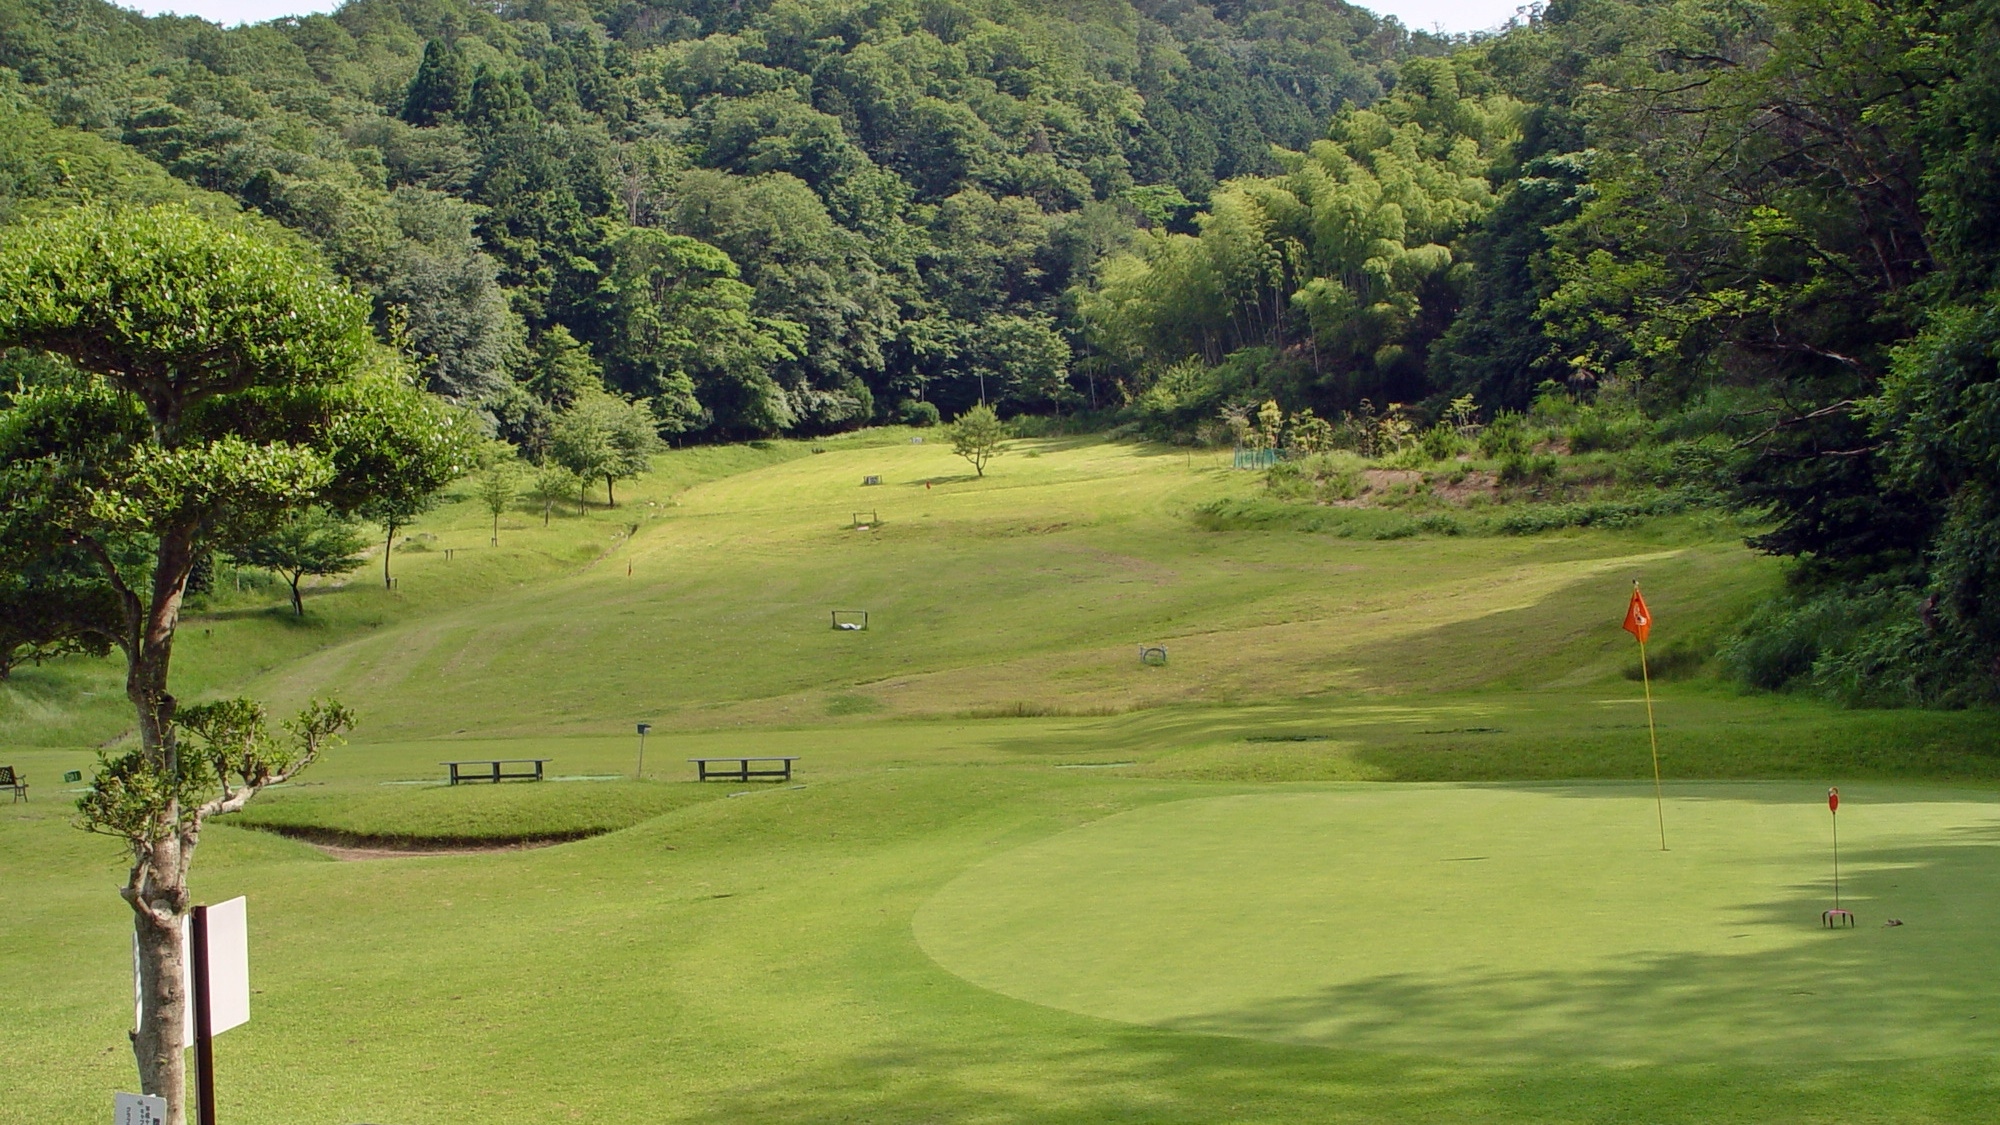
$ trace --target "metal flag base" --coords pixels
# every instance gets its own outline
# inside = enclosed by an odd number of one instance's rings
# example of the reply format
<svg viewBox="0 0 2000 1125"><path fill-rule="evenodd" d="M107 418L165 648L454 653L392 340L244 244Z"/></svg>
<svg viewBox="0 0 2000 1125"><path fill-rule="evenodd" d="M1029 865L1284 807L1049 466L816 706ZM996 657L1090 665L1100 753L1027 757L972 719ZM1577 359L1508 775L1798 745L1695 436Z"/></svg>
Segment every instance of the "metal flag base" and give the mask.
<svg viewBox="0 0 2000 1125"><path fill-rule="evenodd" d="M1822 925L1827 928L1833 928L1842 926L1851 927L1856 924L1854 915L1850 912L1843 909L1836 908L1827 910L1822 913Z"/></svg>

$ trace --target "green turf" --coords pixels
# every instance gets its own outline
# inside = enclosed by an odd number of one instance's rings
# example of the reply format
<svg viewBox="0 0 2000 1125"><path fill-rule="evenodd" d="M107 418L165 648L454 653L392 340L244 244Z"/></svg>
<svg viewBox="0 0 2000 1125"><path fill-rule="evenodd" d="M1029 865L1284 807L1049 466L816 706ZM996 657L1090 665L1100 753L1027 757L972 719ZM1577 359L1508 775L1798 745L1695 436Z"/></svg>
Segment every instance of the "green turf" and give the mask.
<svg viewBox="0 0 2000 1125"><path fill-rule="evenodd" d="M916 935L927 953L966 979L1011 996L1093 1016L1179 1029L1354 1049L1516 1063L1569 1059L1616 1067L1665 1063L1823 1065L1889 1058L1992 1057L2000 1047L2000 979L1986 970L2000 954L1988 909L2000 894L2000 802L1991 795L1890 786L1849 787L1842 904L1859 915L1862 929L1829 934L1816 924L1833 903L1829 816L1817 786L1792 784L1674 786L1664 812L1669 850L1661 850L1654 796L1646 786L1356 788L1180 801L1120 815L1011 851L956 878L916 915Z"/></svg>
<svg viewBox="0 0 2000 1125"><path fill-rule="evenodd" d="M476 505L459 500L419 522L393 595L362 574L315 592L305 626L289 623L274 593L228 591L183 629L183 697L249 690L284 704L335 692L362 715L353 744L205 835L194 880L201 899L251 896L256 1009L220 1050L226 1122L457 1123L491 1108L513 1120L666 1122L1931 1121L1979 1120L2000 1084L1983 1021L1993 899L1990 853L2000 742L1989 715L1837 711L1808 699L1741 696L1702 676L1655 685L1676 829L1707 823L1713 850L1646 851L1647 802L1612 784L1651 776L1630 641L1617 627L1631 577L1644 578L1661 642L1700 651L1771 587L1776 572L1723 523L1692 515L1529 537L1344 538L1279 529L1204 530L1202 505L1259 495L1257 478L1178 451L1082 438L1021 442L977 481L945 449L890 430L805 446L678 451L587 517L510 514L494 550ZM110 663L24 668L0 695L0 760L31 775L34 801L0 809L0 964L11 990L0 1123L94 1120L131 1080L129 930L117 844L73 830L60 777L128 726ZM541 850L346 863L249 823L362 837L488 839L597 833ZM1840 782L1863 931L1818 934L1820 793ZM439 761L484 755L549 757L558 783L444 787ZM795 784L693 783L689 756L799 754ZM1426 863L1460 831L1517 838L1516 861L1463 876ZM1340 942L1273 924L1356 894L1379 925ZM1657 927L1570 918L1590 904L1658 911ZM1097 843L1126 848L1144 879L1109 880ZM833 607L871 610L867 634L830 631ZM1688 786L1700 779L1796 779L1783 787ZM1260 900L1240 912L1203 905L1217 889ZM1806 978L1842 986L1812 999L1778 994ZM633 721L656 723L639 782ZM1169 645L1165 669L1137 663L1139 642ZM1041 984L1005 961L1044 950ZM1754 923L1751 938L1717 937L1716 919ZM870 532L848 529L857 508L881 513ZM1345 809L1326 825L1282 810ZM1647 1005L1677 1036L1650 1038Z"/></svg>

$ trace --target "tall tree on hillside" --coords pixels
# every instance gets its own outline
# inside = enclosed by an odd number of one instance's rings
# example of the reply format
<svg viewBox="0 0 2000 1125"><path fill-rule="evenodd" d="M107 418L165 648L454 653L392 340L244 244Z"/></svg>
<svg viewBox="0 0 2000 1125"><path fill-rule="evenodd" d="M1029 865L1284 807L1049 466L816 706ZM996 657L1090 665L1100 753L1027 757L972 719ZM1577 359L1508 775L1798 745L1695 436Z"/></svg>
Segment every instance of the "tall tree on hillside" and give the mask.
<svg viewBox="0 0 2000 1125"><path fill-rule="evenodd" d="M433 38L426 43L423 57L407 91L401 110L402 119L417 126L429 126L456 119L466 106L470 93L472 78L469 66L462 51L454 44Z"/></svg>
<svg viewBox="0 0 2000 1125"><path fill-rule="evenodd" d="M617 239L608 287L612 295L611 329L605 358L607 381L623 392L656 400L655 412L668 432L700 428L710 418L725 429L768 433L792 425L796 416L770 369L794 356L804 344L804 330L794 322L753 312L753 290L739 279L741 271L725 252L690 237L639 228Z"/></svg>
<svg viewBox="0 0 2000 1125"><path fill-rule="evenodd" d="M188 872L206 817L231 810L285 770L258 742L226 755L183 754L170 678L173 642L189 577L198 558L219 544L253 539L293 511L317 503L349 512L385 486L429 490L459 472L463 432L452 411L409 386L371 342L366 303L291 250L172 206L136 212L91 208L0 233L0 346L36 349L62 357L76 367L73 377L24 388L0 414L0 573L22 576L72 550L91 560L102 613L94 627L122 650L138 748L103 762L83 810L86 821L127 841L134 861L122 893L134 913L143 1016L133 1041L143 1089L168 1100L171 1125L185 1121L181 928L189 906ZM348 722L344 712L320 708L302 718L306 759ZM214 796L219 765L237 776Z"/></svg>

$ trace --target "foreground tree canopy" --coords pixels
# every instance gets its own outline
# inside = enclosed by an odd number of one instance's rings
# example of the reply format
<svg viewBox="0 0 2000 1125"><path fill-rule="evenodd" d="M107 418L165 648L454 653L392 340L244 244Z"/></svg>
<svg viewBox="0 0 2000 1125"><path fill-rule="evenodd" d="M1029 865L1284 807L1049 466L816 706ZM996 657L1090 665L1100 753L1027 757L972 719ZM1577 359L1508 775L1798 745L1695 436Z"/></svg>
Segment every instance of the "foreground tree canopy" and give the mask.
<svg viewBox="0 0 2000 1125"><path fill-rule="evenodd" d="M0 578L11 588L56 588L63 596L28 644L93 644L123 653L138 748L104 761L84 818L130 843L134 862L124 894L134 912L146 1015L133 1041L145 1089L168 1096L178 1115L182 1089L180 923L189 906L187 874L205 816L229 810L306 759L349 722L343 711L307 716L301 760L266 755L260 714L229 723L236 750L218 750L223 767L182 753L170 673L176 627L195 561L219 548L253 551L311 505L350 513L387 488L431 490L460 473L468 432L458 412L404 380L395 360L372 341L365 302L295 249L175 205L143 210L91 207L0 230L0 348L20 348L42 357L0 413Z"/></svg>

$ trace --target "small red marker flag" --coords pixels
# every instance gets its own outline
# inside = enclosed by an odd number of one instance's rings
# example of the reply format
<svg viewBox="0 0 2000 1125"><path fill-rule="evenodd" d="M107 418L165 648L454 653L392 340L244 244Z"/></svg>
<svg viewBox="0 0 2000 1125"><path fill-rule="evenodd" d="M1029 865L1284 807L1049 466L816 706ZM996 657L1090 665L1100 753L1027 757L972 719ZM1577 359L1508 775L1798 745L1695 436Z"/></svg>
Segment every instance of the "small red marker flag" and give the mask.
<svg viewBox="0 0 2000 1125"><path fill-rule="evenodd" d="M1828 795L1828 803L1830 812L1837 814L1839 803L1839 796L1837 788L1830 788Z"/></svg>
<svg viewBox="0 0 2000 1125"><path fill-rule="evenodd" d="M1651 620L1650 613L1635 582L1623 628L1634 636L1643 645L1649 639Z"/></svg>

